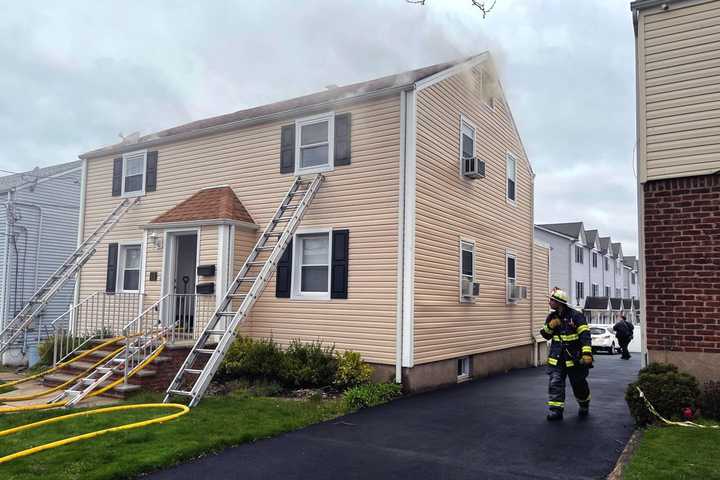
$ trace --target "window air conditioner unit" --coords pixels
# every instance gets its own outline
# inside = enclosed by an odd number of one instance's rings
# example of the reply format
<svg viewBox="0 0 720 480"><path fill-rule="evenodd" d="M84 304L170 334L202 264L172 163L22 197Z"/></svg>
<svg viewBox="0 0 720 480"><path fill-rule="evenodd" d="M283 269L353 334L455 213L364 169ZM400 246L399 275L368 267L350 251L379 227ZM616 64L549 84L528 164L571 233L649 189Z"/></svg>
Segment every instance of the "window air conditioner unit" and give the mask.
<svg viewBox="0 0 720 480"><path fill-rule="evenodd" d="M462 172L463 176L474 179L479 178L485 178L485 162L477 157L464 157L462 163L463 163L462 168L463 168Z"/></svg>
<svg viewBox="0 0 720 480"><path fill-rule="evenodd" d="M523 286L509 285L508 288L508 301L516 301L522 299L527 299L528 294L527 287Z"/></svg>
<svg viewBox="0 0 720 480"><path fill-rule="evenodd" d="M479 295L480 286L478 282L472 282L467 279L463 279L462 284L462 297L467 298L478 297Z"/></svg>

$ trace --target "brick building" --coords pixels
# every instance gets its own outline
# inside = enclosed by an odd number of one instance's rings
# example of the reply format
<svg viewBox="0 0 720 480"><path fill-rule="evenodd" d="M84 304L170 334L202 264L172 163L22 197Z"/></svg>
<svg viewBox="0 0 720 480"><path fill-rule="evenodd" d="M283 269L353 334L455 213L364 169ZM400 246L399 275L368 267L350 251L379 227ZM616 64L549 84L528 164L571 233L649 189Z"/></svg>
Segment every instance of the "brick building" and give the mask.
<svg viewBox="0 0 720 480"><path fill-rule="evenodd" d="M720 51L717 46L720 39L720 0L641 0L631 4L636 38L638 161L638 194L640 241L641 309L646 360L672 363L704 380L720 378L720 117L717 113L720 102Z"/></svg>

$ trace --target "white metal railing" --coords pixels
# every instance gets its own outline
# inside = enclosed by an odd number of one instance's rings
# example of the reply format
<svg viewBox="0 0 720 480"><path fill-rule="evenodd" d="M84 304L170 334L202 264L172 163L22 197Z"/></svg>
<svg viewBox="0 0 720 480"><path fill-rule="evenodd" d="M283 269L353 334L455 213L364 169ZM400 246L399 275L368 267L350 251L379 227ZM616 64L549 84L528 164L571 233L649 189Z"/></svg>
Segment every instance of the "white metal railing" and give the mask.
<svg viewBox="0 0 720 480"><path fill-rule="evenodd" d="M47 325L47 337L53 340L53 365L65 360L94 340L110 338L122 335L124 328L132 319L136 318L142 295L138 293L108 293L98 290L78 303L72 306L64 313Z"/></svg>

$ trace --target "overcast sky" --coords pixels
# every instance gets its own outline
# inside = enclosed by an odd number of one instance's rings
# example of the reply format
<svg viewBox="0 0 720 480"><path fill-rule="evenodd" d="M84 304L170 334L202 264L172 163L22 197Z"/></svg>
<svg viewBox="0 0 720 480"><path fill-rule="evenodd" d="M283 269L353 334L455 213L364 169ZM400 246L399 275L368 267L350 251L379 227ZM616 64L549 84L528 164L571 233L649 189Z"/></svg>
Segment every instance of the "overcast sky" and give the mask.
<svg viewBox="0 0 720 480"><path fill-rule="evenodd" d="M407 4L404 0L202 1L62 1L28 1L4 3L0 25L0 169L16 172L76 159L79 153L120 140L117 134L148 133L185 122L321 90L329 84L348 84L489 50L495 57L512 111L536 174L536 223L584 220L586 226L622 242L625 255L636 253L636 206L634 170L634 42L628 0L499 0L486 19L468 0L427 0L425 6Z"/></svg>

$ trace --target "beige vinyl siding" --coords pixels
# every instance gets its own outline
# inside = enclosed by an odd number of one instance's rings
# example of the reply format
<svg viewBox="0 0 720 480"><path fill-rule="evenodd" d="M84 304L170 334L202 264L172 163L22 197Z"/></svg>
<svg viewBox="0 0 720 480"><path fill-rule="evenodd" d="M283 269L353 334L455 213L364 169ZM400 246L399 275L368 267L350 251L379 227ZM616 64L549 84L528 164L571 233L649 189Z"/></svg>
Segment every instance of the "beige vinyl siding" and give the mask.
<svg viewBox="0 0 720 480"><path fill-rule="evenodd" d="M261 232L251 231L241 228L236 228L233 249L233 271L229 281L232 281L239 272L243 265L247 257L252 250ZM240 331L244 334L252 334L254 311L252 311L249 317L249 321L241 327ZM239 301L234 301L234 308L239 307ZM267 290L268 294L274 296L274 287L272 291Z"/></svg>
<svg viewBox="0 0 720 480"><path fill-rule="evenodd" d="M720 1L696 0L671 4L666 12L659 7L640 11L638 21L637 55L640 143L640 159L641 181L697 175L710 174L720 170Z"/></svg>
<svg viewBox="0 0 720 480"><path fill-rule="evenodd" d="M496 100L494 109L487 106L481 94L479 66L470 74L455 75L417 93L417 174L416 213L414 362L418 364L483 352L530 344L531 312L529 299L513 304L506 304L506 250L516 255L517 285L530 287L533 183L530 168L507 106L502 100ZM460 119L461 113L476 125L476 155L487 162L485 179L470 180L460 176L459 151ZM459 303L459 241L475 240L475 276L480 285L480 295L474 303ZM506 201L506 154L509 150L517 159L517 203L514 207Z"/></svg>
<svg viewBox="0 0 720 480"><path fill-rule="evenodd" d="M297 301L274 298L274 279L253 310L249 327L255 335L271 337L284 344L295 338L310 341L319 338L340 348L358 350L369 362L394 363L395 355L397 234L399 181L400 97L396 95L366 102L344 109L352 113L352 164L329 173L302 224L307 227L349 228L350 235L349 300ZM204 187L229 184L261 229L272 216L293 180L293 175L279 175L280 127L293 121L286 120L161 146L159 150L157 191L149 193L112 231L83 270L81 282L83 296L104 286L107 257L107 242L122 239L142 239L141 227ZM85 232L89 232L102 221L120 199L111 196L112 158L101 158L88 161L87 199ZM217 251L217 229L214 238L208 229L200 238L201 262L215 263Z"/></svg>
<svg viewBox="0 0 720 480"><path fill-rule="evenodd" d="M535 243L533 253L534 262L533 281L532 285L533 293L532 297L533 319L533 332L537 339L543 341L538 332L543 326L548 313L549 313L548 296L550 289L550 273L549 271L550 251L548 247Z"/></svg>

